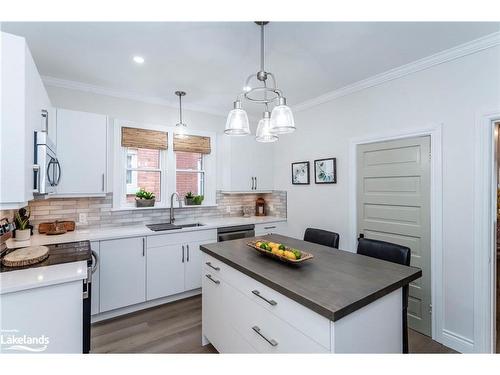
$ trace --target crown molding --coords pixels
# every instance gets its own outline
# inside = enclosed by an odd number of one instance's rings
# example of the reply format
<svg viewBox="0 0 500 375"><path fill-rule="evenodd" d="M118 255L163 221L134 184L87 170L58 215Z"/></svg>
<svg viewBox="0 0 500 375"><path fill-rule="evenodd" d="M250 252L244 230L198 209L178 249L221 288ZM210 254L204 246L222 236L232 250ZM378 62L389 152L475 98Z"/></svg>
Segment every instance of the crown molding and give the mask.
<svg viewBox="0 0 500 375"><path fill-rule="evenodd" d="M151 104L159 105L169 107L178 110L178 105L176 100L168 100L161 97L149 96L143 95L139 93L127 91L123 91L76 81L62 79L50 76L42 76L42 80L45 85L51 87L61 88L79 91L108 96L122 99L126 99ZM183 109L208 114L225 117L227 113L199 106L195 106L183 103Z"/></svg>
<svg viewBox="0 0 500 375"><path fill-rule="evenodd" d="M403 77L432 67L447 62L496 46L500 44L500 32L496 32L435 54L415 61L411 63L395 68L385 72L357 82L300 103L291 107L295 112L299 112L344 96L352 94L368 88L383 84L383 83Z"/></svg>

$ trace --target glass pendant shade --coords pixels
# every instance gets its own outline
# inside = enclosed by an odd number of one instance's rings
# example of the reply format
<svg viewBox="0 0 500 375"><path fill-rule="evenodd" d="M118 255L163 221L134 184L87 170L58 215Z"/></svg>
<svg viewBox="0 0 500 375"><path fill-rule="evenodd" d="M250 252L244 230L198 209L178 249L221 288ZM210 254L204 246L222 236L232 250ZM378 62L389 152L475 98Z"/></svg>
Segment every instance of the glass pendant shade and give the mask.
<svg viewBox="0 0 500 375"><path fill-rule="evenodd" d="M285 98L280 98L278 106L274 107L271 113L270 125L271 127L271 133L276 134L284 134L293 132L296 129L295 126L293 114L290 108L286 104Z"/></svg>
<svg viewBox="0 0 500 375"><path fill-rule="evenodd" d="M235 136L244 136L250 134L249 122L248 117L246 111L241 108L241 102L234 102L234 109L230 111L227 118L225 130L225 134Z"/></svg>
<svg viewBox="0 0 500 375"><path fill-rule="evenodd" d="M177 123L175 129L174 134L181 138L185 138L187 134L187 125L184 123Z"/></svg>
<svg viewBox="0 0 500 375"><path fill-rule="evenodd" d="M278 140L278 137L270 132L271 128L270 127L270 114L268 111L264 112L264 116L259 122L257 127L256 136L256 141L261 142L267 143L274 142Z"/></svg>

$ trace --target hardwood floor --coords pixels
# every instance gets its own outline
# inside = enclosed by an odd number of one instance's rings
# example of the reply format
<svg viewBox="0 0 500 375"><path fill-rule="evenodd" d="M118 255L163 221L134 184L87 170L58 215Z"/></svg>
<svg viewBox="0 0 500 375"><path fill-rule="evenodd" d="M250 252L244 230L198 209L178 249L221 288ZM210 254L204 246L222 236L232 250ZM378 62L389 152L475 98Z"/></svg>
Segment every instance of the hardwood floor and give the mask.
<svg viewBox="0 0 500 375"><path fill-rule="evenodd" d="M201 346L201 296L195 296L187 299L137 312L102 322L92 324L91 353L218 353L212 345ZM454 353L454 351L417 332L410 330L409 335L409 347L411 353Z"/></svg>

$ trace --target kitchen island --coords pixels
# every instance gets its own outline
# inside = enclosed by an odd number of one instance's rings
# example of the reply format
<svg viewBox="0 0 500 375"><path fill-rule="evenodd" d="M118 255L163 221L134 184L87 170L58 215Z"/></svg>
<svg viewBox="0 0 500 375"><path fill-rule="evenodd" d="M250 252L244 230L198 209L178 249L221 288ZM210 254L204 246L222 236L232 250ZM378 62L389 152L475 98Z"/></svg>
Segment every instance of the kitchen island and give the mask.
<svg viewBox="0 0 500 375"><path fill-rule="evenodd" d="M299 265L288 265L261 255L247 245L251 238L204 245L199 248L203 252L202 319L203 344L212 343L219 352L266 353L402 353L402 287L421 276L421 269L404 266L279 235L269 235L258 238L283 244L312 253L314 258Z"/></svg>

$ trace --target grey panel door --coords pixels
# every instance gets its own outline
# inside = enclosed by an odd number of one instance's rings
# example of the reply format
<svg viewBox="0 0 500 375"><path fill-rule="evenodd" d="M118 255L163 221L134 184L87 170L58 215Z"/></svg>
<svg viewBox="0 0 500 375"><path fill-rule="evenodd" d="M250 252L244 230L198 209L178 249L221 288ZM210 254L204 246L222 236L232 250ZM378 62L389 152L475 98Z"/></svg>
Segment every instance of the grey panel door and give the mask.
<svg viewBox="0 0 500 375"><path fill-rule="evenodd" d="M430 236L430 136L425 136L359 145L357 151L357 204L358 232L368 238L395 243L407 246L411 249L411 265L422 269L423 274L421 278L410 284L408 315L409 327L427 335L431 336L431 271Z"/></svg>

